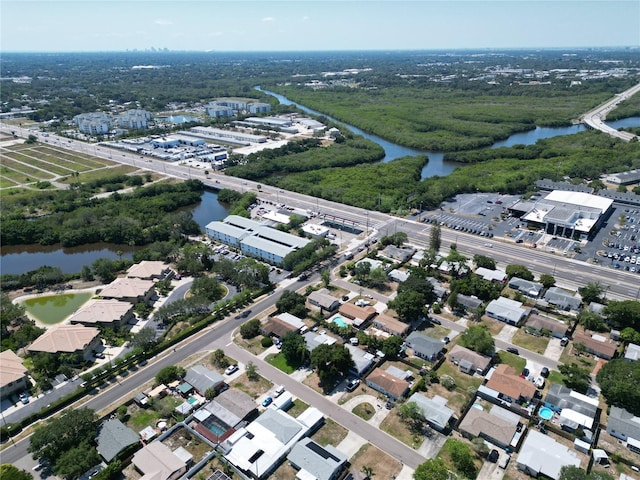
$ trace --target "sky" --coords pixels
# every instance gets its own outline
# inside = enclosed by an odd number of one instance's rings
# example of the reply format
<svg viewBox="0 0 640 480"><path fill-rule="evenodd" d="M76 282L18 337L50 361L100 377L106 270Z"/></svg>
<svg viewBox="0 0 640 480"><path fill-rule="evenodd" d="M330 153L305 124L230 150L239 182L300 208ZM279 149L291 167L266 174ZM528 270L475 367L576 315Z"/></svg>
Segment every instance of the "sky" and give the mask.
<svg viewBox="0 0 640 480"><path fill-rule="evenodd" d="M386 0L382 1L358 0L126 0L0 0L0 52L71 52L144 50L155 49L234 52L241 51L297 51L467 49L604 47L640 46L640 1L636 0Z"/></svg>

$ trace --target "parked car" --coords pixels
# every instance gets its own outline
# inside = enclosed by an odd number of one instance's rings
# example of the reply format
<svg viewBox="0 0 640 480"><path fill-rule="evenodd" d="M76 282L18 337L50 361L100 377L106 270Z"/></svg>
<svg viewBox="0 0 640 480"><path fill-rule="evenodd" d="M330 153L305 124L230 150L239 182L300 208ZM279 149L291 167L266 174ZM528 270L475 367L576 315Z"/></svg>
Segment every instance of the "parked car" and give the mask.
<svg viewBox="0 0 640 480"><path fill-rule="evenodd" d="M433 324L437 325L441 325L441 321L439 319L431 317L429 317L429 321Z"/></svg>
<svg viewBox="0 0 640 480"><path fill-rule="evenodd" d="M540 389L544 388L545 383L545 379L541 376L538 376L536 379L534 385L535 383L536 388Z"/></svg>
<svg viewBox="0 0 640 480"><path fill-rule="evenodd" d="M517 348L513 347L509 347L505 350L508 352L517 355L519 355L519 350Z"/></svg>
<svg viewBox="0 0 640 480"><path fill-rule="evenodd" d="M549 369L547 367L543 367L540 374L542 377L547 378L549 375Z"/></svg>
<svg viewBox="0 0 640 480"><path fill-rule="evenodd" d="M274 397L278 397L284 393L285 389L285 387L283 386L278 386L274 392Z"/></svg>
<svg viewBox="0 0 640 480"><path fill-rule="evenodd" d="M262 406L264 407L268 407L273 401L272 397L268 396L262 402Z"/></svg>
<svg viewBox="0 0 640 480"><path fill-rule="evenodd" d="M496 463L499 457L499 453L498 452L496 449L492 449L487 458L489 462Z"/></svg>
<svg viewBox="0 0 640 480"><path fill-rule="evenodd" d="M238 365L230 365L225 369L225 373L226 375L230 375L234 373L239 369Z"/></svg>
<svg viewBox="0 0 640 480"><path fill-rule="evenodd" d="M351 392L355 390L361 382L360 379L353 379L349 380L346 387L347 391Z"/></svg>
<svg viewBox="0 0 640 480"><path fill-rule="evenodd" d="M560 342L561 346L565 346L568 345L569 341L568 337L563 337Z"/></svg>
<svg viewBox="0 0 640 480"><path fill-rule="evenodd" d="M526 379L529 375L530 373L529 369L525 367L522 371L521 376L521 377Z"/></svg>

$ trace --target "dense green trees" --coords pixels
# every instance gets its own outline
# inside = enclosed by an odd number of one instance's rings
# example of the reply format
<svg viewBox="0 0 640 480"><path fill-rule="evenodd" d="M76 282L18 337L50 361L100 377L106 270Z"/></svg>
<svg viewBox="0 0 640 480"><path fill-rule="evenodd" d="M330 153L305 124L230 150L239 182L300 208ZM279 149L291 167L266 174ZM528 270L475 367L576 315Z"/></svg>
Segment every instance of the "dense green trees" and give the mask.
<svg viewBox="0 0 640 480"><path fill-rule="evenodd" d="M202 276L194 279L190 289L192 295L202 297L212 302L219 300L226 294L226 290L218 280L212 277Z"/></svg>
<svg viewBox="0 0 640 480"><path fill-rule="evenodd" d="M506 267L505 271L508 277L511 278L515 277L520 278L525 280L534 281L534 275L526 266L518 264L511 264Z"/></svg>
<svg viewBox="0 0 640 480"><path fill-rule="evenodd" d="M340 377L347 374L350 368L354 367L354 362L348 349L343 344L335 343L330 345L326 344L320 345L313 350L310 356L311 366L315 369L322 384L326 387L330 386Z"/></svg>
<svg viewBox="0 0 640 480"><path fill-rule="evenodd" d="M254 338L260 334L261 328L261 324L260 320L256 318L248 321L241 325L240 329L240 333L243 339L249 339Z"/></svg>
<svg viewBox="0 0 640 480"><path fill-rule="evenodd" d="M593 302L602 302L602 296L605 291L605 287L599 282L591 282L586 285L577 289L582 298L582 302L587 305Z"/></svg>
<svg viewBox="0 0 640 480"><path fill-rule="evenodd" d="M605 308L604 313L609 322L620 328L631 327L640 332L640 301L626 300L623 301L610 301Z"/></svg>
<svg viewBox="0 0 640 480"><path fill-rule="evenodd" d="M296 332L287 332L282 339L281 352L290 366L298 366L304 363L304 362L309 356L309 352L307 349L306 343L303 336Z"/></svg>
<svg viewBox="0 0 640 480"><path fill-rule="evenodd" d="M19 214L15 206L18 199L14 198L2 208L0 242L4 245L33 244L37 243L45 245L60 243L64 246L72 246L98 242L132 245L140 245L173 238L177 235L199 233L199 227L187 212L172 213L180 208L198 202L203 190L203 184L196 180L189 180L179 184L157 184L138 189L129 194L114 194L106 198L92 198L90 193L63 191L49 191L23 198L26 207L33 206L40 215L33 216L28 213Z"/></svg>
<svg viewBox="0 0 640 480"><path fill-rule="evenodd" d="M417 467L413 476L414 480L450 480L451 476L445 462L439 457L428 459Z"/></svg>
<svg viewBox="0 0 640 480"><path fill-rule="evenodd" d="M460 345L475 351L481 354L491 356L495 351L495 344L492 335L486 327L479 325L472 325L463 332L460 336L459 343Z"/></svg>
<svg viewBox="0 0 640 480"><path fill-rule="evenodd" d="M13 465L9 464L0 464L0 478L3 478L3 480L33 480L32 474L18 468Z"/></svg>
<svg viewBox="0 0 640 480"><path fill-rule="evenodd" d="M276 306L278 313L282 313L287 312L300 318L304 318L307 316L306 297L292 290L284 290L280 297L276 302Z"/></svg>
<svg viewBox="0 0 640 480"><path fill-rule="evenodd" d="M596 377L608 404L619 406L626 409L635 415L640 416L640 390L638 383L640 380L640 361L630 362L623 359L613 359L608 362L601 368Z"/></svg>
<svg viewBox="0 0 640 480"><path fill-rule="evenodd" d="M590 371L581 367L574 363L566 364L559 365L558 369L563 376L563 382L567 387L584 394L586 393L590 385Z"/></svg>
<svg viewBox="0 0 640 480"><path fill-rule="evenodd" d="M99 422L97 415L91 410L84 408L75 410L68 410L60 417L52 420L36 429L30 439L29 451L37 459L44 459L51 464L56 475L72 479L76 479L87 470L101 461L92 443L96 435Z"/></svg>
<svg viewBox="0 0 640 480"><path fill-rule="evenodd" d="M171 365L161 369L156 375L155 379L157 384L167 384L179 379L184 378L186 373L185 369L179 366Z"/></svg>

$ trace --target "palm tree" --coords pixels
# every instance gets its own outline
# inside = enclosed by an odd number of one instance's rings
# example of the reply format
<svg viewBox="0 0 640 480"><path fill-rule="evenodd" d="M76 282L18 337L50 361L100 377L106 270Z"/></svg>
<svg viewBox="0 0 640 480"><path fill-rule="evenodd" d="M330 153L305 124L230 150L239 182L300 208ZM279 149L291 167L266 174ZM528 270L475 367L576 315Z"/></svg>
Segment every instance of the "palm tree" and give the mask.
<svg viewBox="0 0 640 480"><path fill-rule="evenodd" d="M373 468L367 465L363 465L361 469L362 473L364 474L367 479L372 479L375 474L375 473L373 470Z"/></svg>

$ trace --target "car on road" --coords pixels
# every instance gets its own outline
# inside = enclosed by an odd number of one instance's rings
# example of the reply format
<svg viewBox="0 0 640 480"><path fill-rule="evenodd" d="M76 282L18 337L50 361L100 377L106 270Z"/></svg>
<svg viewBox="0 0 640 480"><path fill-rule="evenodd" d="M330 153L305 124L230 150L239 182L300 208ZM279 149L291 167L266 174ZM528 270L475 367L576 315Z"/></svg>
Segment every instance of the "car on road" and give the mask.
<svg viewBox="0 0 640 480"><path fill-rule="evenodd" d="M227 375L230 375L236 372L239 368L237 364L236 364L228 366L225 370L225 374Z"/></svg>
<svg viewBox="0 0 640 480"><path fill-rule="evenodd" d="M436 318L430 317L429 320L432 324L439 325L441 325L441 321L440 320Z"/></svg>
<svg viewBox="0 0 640 480"><path fill-rule="evenodd" d="M489 462L495 463L498 461L499 455L498 451L496 449L492 449L487 458Z"/></svg>
<svg viewBox="0 0 640 480"><path fill-rule="evenodd" d="M508 352L517 355L519 355L519 350L517 348L513 347L509 347L505 350Z"/></svg>
<svg viewBox="0 0 640 480"><path fill-rule="evenodd" d="M262 402L262 406L264 407L268 407L273 401L272 397L268 396Z"/></svg>
<svg viewBox="0 0 640 480"><path fill-rule="evenodd" d="M245 311L236 316L236 319L240 319L248 317L251 313L252 311L253 310L249 309Z"/></svg>

